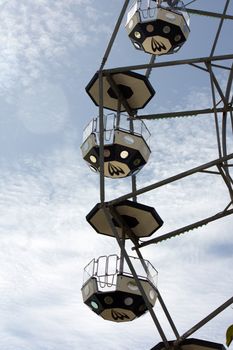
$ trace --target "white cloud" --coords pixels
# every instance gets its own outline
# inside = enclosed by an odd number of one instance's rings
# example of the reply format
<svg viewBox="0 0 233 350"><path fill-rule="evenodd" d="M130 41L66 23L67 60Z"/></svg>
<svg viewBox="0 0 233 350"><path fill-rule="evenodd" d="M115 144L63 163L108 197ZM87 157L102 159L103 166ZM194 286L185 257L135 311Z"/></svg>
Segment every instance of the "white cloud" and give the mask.
<svg viewBox="0 0 233 350"><path fill-rule="evenodd" d="M25 87L29 85L33 79L36 79L49 70L46 65L69 67L74 63L69 55L69 51L81 48L88 43L89 46L93 45L98 36L94 33L98 33L106 32L107 28L98 19L98 12L92 8L90 1L69 0L65 2L60 0L55 1L41 1L27 0L19 1L13 0L6 3L0 12L0 31L1 35L0 46L0 68L2 73L0 79L0 94L12 93L16 87Z"/></svg>
<svg viewBox="0 0 233 350"><path fill-rule="evenodd" d="M1 329L0 348L6 350L45 350L104 349L113 350L117 347L127 349L151 349L160 339L149 314L127 324L117 324L105 321L96 315L83 304L80 291L84 266L93 258L104 254L119 253L119 247L113 239L99 235L86 223L85 216L99 200L99 178L92 173L81 159L77 143L77 118L82 122L89 107L81 99L80 104L85 112L81 116L75 108L75 118L71 121L71 107L69 103L74 96L68 96L68 84L60 85L64 69L68 69L71 76L80 56L74 54L86 44L95 46L95 40L101 41L112 25L106 13L94 10L92 1L69 0L65 1L29 0L5 2L1 14L0 66L1 70L0 91L12 104L12 115L19 117L26 130L42 144L48 134L48 138L58 133L62 140L42 154L30 154L31 143L27 144L27 154L20 154L20 159L1 157L0 200L0 295ZM159 271L159 289L180 332L184 332L228 298L232 293L229 272L232 268L232 244L231 234L232 218L228 217L165 242L143 248L142 253L145 259L149 259ZM137 178L139 188L218 157L213 119L210 115L191 118L162 120L148 124L152 133L151 146L153 153L148 163ZM154 207L165 221L164 226L155 236L183 226L220 210L229 202L229 196L219 176L199 174L138 197L138 201ZM170 96L165 108L160 106L156 111L180 110L209 107L209 90L190 85L187 93L178 99ZM193 336L223 343L225 336L224 331L232 321L232 308L228 309ZM131 191L130 179L116 181L106 180L106 200L112 199ZM174 337L157 302L154 310L161 321L167 336ZM16 104L14 88L20 96ZM93 70L93 60L87 62ZM128 242L129 254L133 253ZM156 88L160 92L159 80Z"/></svg>
<svg viewBox="0 0 233 350"><path fill-rule="evenodd" d="M34 87L27 90L22 94L20 95L18 104L17 108L18 112L18 116L23 123L27 130L33 133L39 134L48 133L55 133L60 131L63 129L69 118L69 112L68 103L65 95L63 91L59 86L51 84L52 83L41 82Z"/></svg>
<svg viewBox="0 0 233 350"><path fill-rule="evenodd" d="M35 350L42 348L63 350L65 346L71 349L87 347L91 350L105 348L114 350L117 345L129 349L134 346L150 348L160 340L149 314L129 324L119 325L105 321L95 315L82 303L80 290L82 281L82 269L93 258L105 254L117 253L119 249L112 239L97 234L85 221L86 214L99 200L98 179L81 160L76 150L70 147L57 150L52 154L34 159L27 157L12 169L2 166L0 209L1 244L0 255L2 269L0 275L1 283L1 326L6 337L1 340L4 345L7 338L10 350L16 347ZM159 271L159 289L181 333L185 331L230 296L230 287L228 279L219 277L231 268L231 257L227 257L224 252L216 259L216 246L231 241L229 235L230 219L222 226L221 222L168 241L159 245L147 247L142 250L144 257L149 259ZM210 194L204 182L187 180L184 185L170 186L167 191L163 189L149 194L138 201L154 206L165 221L166 228L173 228L191 220L196 216L201 215L207 204L207 200L217 207L224 199L221 193L214 191ZM120 191L127 192L129 181L115 181L107 180L108 197L116 197ZM223 327L215 327L213 335L211 323L198 334L209 340L224 341ZM174 338L157 302L155 310L168 336ZM151 159L152 165L163 166L163 159L158 160L155 153ZM226 312L222 319L225 325L230 321L230 313ZM212 180L211 185L218 188L219 184ZM218 238L221 227L225 234ZM127 334L127 340L122 337L122 333ZM160 128L160 137L165 136ZM187 145L192 149L193 141ZM203 175L205 179L209 176Z"/></svg>

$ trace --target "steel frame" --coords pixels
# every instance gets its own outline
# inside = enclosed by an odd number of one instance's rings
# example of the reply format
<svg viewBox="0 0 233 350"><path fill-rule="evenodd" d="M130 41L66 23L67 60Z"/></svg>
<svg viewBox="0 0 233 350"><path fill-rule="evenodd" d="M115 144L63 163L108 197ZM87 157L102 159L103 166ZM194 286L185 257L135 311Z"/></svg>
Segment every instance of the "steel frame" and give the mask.
<svg viewBox="0 0 233 350"><path fill-rule="evenodd" d="M124 239L120 239L111 219L111 215L115 218L130 238L134 245L133 249L135 250L144 268L143 259L140 248L150 244L155 244L169 238L171 238L195 228L226 216L233 214L233 208L229 209L233 204L233 181L229 169L232 165L233 154L228 154L227 147L227 118L230 117L233 132L233 109L231 96L231 91L233 76L233 54L214 56L216 46L218 42L224 20L233 20L233 16L226 13L231 0L226 0L224 9L222 13L218 13L186 8L189 13L221 19L209 57L204 57L155 63L155 56L151 56L150 62L146 64L128 66L109 69L103 69L108 58L115 40L123 18L129 4L129 0L125 0L123 7L117 21L99 69L99 119L100 141L100 199L106 218L119 245L122 257L127 263L134 277L138 287L144 299L153 321L163 341L166 348L169 349L169 344L165 334L149 302L132 264L130 260L125 246ZM140 189L136 188L136 176L132 176L132 192L118 198L109 202L105 202L104 159L103 155L104 145L104 131L103 82L103 76L106 76L111 86L117 95L119 100L119 105L123 105L128 113L129 118L148 119L170 118L209 114L215 117L216 134L218 145L219 158L207 163L145 187ZM117 212L113 205L123 200L131 198L136 201L137 196L197 173L203 172L213 174L222 177L230 196L230 200L225 209L214 215L191 224L142 243L140 243ZM199 109L187 111L165 113L145 115L137 115L136 111L131 110L127 103L121 95L113 79L112 74L119 72L124 72L130 70L139 70L146 69L146 76L148 77L152 69L163 68L181 65L187 65L205 71L210 77L210 81L213 105L206 109ZM233 297L228 300L181 336L180 336L161 296L158 290L157 292L160 304L175 335L176 339L175 345L178 345L185 339L230 305L233 303ZM215 67L221 68L229 71L227 87L225 93L221 88L213 71ZM219 116L220 112L222 117L220 126ZM232 66L226 66L229 62ZM217 102L217 96L221 99ZM221 61L225 62L224 66ZM221 102L222 106L218 106Z"/></svg>

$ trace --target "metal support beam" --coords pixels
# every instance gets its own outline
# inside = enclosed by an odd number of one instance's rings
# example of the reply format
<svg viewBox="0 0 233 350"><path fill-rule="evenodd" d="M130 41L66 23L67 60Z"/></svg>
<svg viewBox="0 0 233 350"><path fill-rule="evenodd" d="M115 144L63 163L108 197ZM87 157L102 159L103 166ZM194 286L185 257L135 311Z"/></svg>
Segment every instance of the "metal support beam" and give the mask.
<svg viewBox="0 0 233 350"><path fill-rule="evenodd" d="M225 167L225 173L223 169L219 164L218 166L217 166L222 177L228 189L231 200L233 201L233 189L232 187L233 181L229 174L229 171L226 171L227 167Z"/></svg>
<svg viewBox="0 0 233 350"><path fill-rule="evenodd" d="M221 18L218 29L216 35L211 51L210 56L212 57L214 54L215 49L218 41L219 37L222 27L226 14L230 1L231 0L226 0L226 1L223 13L221 14Z"/></svg>
<svg viewBox="0 0 233 350"><path fill-rule="evenodd" d="M133 196L132 198L134 202L137 202L137 195L136 197L135 193L137 190L136 175L132 175L131 180L132 186L132 190Z"/></svg>
<svg viewBox="0 0 233 350"><path fill-rule="evenodd" d="M227 153L227 111L225 111L223 112L222 125L222 135L223 145L222 143L223 149L223 155L225 156ZM230 73L229 74L227 85L225 93L225 105L230 106L228 105L232 106L232 101L230 101L230 97L232 89L233 75L233 64L232 64ZM231 122L232 120L232 111L230 111L230 112ZM233 124L232 126L232 135L233 133ZM229 176L229 173L228 174Z"/></svg>
<svg viewBox="0 0 233 350"><path fill-rule="evenodd" d="M169 349L169 345L167 339L163 330L152 308L145 292L142 285L139 280L137 274L131 261L124 246L123 245L116 229L112 222L111 216L114 212L114 208L107 208L106 206L102 206L107 220L117 241L117 242L120 247L122 253L135 280L137 286L144 300L149 312L156 327L164 343L166 349ZM110 214L109 210L111 210L111 215Z"/></svg>
<svg viewBox="0 0 233 350"><path fill-rule="evenodd" d="M152 69L153 68L148 67L150 68L147 68L145 75L145 76L149 79ZM156 59L156 55L151 55L151 58L149 63L150 65L154 63Z"/></svg>
<svg viewBox="0 0 233 350"><path fill-rule="evenodd" d="M185 117L201 115L210 114L214 113L214 108L206 108L208 109L190 110L186 111L182 111L163 113L152 114L144 115L138 115L133 118L135 119L145 119L149 120L154 119L164 119L168 118ZM216 108L216 112L219 113L233 111L233 107L229 105L221 108Z"/></svg>
<svg viewBox="0 0 233 350"><path fill-rule="evenodd" d="M201 171L217 165L223 163L228 160L233 159L233 153L232 153L228 155L228 156L216 159L212 161L191 169L178 174L170 177L166 179L139 189L135 192L135 195L139 195L150 191L181 179L194 174ZM113 205L118 203L124 200L132 198L133 194L132 192L117 198L113 200L108 203L109 205Z"/></svg>
<svg viewBox="0 0 233 350"><path fill-rule="evenodd" d="M157 296L164 313L177 339L181 338L180 337L179 333L166 306L160 293L158 289L156 287ZM139 258L146 273L147 273L147 266L145 265L143 257L139 249L137 248L136 247L136 252Z"/></svg>
<svg viewBox="0 0 233 350"><path fill-rule="evenodd" d="M187 338L215 317L225 309L230 306L233 302L233 297L232 297L229 299L224 303L216 309L206 317L198 323L195 325L189 330L183 334L180 338L174 345L179 345L180 342Z"/></svg>
<svg viewBox="0 0 233 350"><path fill-rule="evenodd" d="M109 210L113 218L121 227L124 233L128 235L128 236L135 245L138 245L138 237L136 237L132 231L125 222L124 220L114 207L110 206L112 207L109 207ZM159 292L156 287L156 289L158 297L158 299L168 321L177 339L179 339L179 334L177 328L176 328L174 323ZM139 249L135 248L137 254L139 259L140 260L146 274L148 274L148 270L143 257ZM122 249L124 246L122 242L122 240L120 240L121 244L121 255L122 253ZM111 227L112 228L113 224Z"/></svg>
<svg viewBox="0 0 233 350"><path fill-rule="evenodd" d="M221 19L222 18L226 20L233 20L233 16L231 15L219 13L208 11L201 10L197 9L186 8L186 9L188 13L198 15L210 17L217 18Z"/></svg>
<svg viewBox="0 0 233 350"><path fill-rule="evenodd" d="M210 76L211 86L212 89L215 87L218 92L220 97L224 104L225 106L226 104L226 99L224 94L222 90L214 73L212 69L212 64L207 62L206 64L207 70ZM213 85L213 88L212 87Z"/></svg>
<svg viewBox="0 0 233 350"><path fill-rule="evenodd" d="M213 73L212 68L210 63L209 62L206 66L209 72L211 88L212 99L213 103L214 114L215 124L216 134L218 149L219 156L221 159L222 155L222 149L221 147L222 145L220 137L220 132L219 128L218 115L216 109L216 98L214 84L214 79L215 77ZM221 96L222 100L224 103L225 105L225 97L222 92ZM221 92L221 89L220 90Z"/></svg>
<svg viewBox="0 0 233 350"><path fill-rule="evenodd" d="M135 245L137 245L138 241L138 237L137 237L126 223L125 221L115 208L113 206L109 206L108 208L114 220L119 224L123 231L125 236L128 236Z"/></svg>
<svg viewBox="0 0 233 350"><path fill-rule="evenodd" d="M100 199L101 203L103 203L105 199L105 190L104 171L104 121L103 102L103 78L102 71L99 71L99 144L99 153L100 173Z"/></svg>
<svg viewBox="0 0 233 350"><path fill-rule="evenodd" d="M211 57L210 56L204 57L187 59L170 61L161 62L157 62L149 64L145 64L128 66L114 68L108 69L103 70L103 75L107 75L108 74L126 72L130 70L141 70L149 68L158 68L169 67L188 64L210 63L211 62L228 60L233 59L233 54L228 54L224 55L220 55Z"/></svg>
<svg viewBox="0 0 233 350"><path fill-rule="evenodd" d="M118 99L118 100L122 106L123 105L128 114L128 115L133 117L135 113L130 107L128 103L124 97L123 96L120 90L115 82L113 78L110 74L107 74L106 78L112 88Z"/></svg>
<svg viewBox="0 0 233 350"><path fill-rule="evenodd" d="M122 9L117 21L113 32L106 50L102 60L101 67L100 65L100 70L102 70L107 60L111 50L116 37L118 32L123 18L127 8L130 0L125 0L125 2Z"/></svg>
<svg viewBox="0 0 233 350"><path fill-rule="evenodd" d="M214 215L201 220L189 225L185 226L181 228L170 232L155 238L142 243L137 245L137 246L131 249L135 250L137 248L139 248L144 247L151 244L156 244L165 240L170 239L179 235L197 228L219 219L229 215L233 214L233 209L229 209L231 210L225 210L218 213Z"/></svg>
<svg viewBox="0 0 233 350"><path fill-rule="evenodd" d="M180 339L180 336L176 327L170 315L170 313L169 313L165 303L164 302L162 297L158 289L157 288L157 293L158 299L163 310L172 329L177 339Z"/></svg>

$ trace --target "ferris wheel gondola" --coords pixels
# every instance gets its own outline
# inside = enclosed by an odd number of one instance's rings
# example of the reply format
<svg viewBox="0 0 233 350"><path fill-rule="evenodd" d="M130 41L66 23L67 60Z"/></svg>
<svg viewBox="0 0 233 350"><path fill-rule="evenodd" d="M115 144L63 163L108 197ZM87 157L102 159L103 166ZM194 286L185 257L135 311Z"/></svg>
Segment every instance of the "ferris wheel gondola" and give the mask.
<svg viewBox="0 0 233 350"><path fill-rule="evenodd" d="M168 0L164 1L158 0L136 0L127 15L126 29L129 37L136 49L142 50L149 54L158 55L170 54L178 51L187 40L190 32L189 23L189 15L185 9L183 1L179 0Z"/></svg>
<svg viewBox="0 0 233 350"><path fill-rule="evenodd" d="M148 309L141 292L126 263L122 264L122 259L115 254L108 256L101 256L96 259L92 259L84 269L84 282L82 288L82 294L84 303L94 312L106 320L116 322L126 322L131 321L143 315ZM141 285L148 300L150 306L154 307L157 297L157 291L156 287L157 281L157 272L150 262L146 260L143 261L146 267L147 272L143 272L139 267L140 259L133 257L129 257L138 272L138 280Z"/></svg>
<svg viewBox="0 0 233 350"><path fill-rule="evenodd" d="M111 113L105 116L104 121L104 176L115 179L122 178L135 174L147 163L151 152L148 143L150 133L143 121L137 120L129 120L127 115L121 113L120 114ZM99 119L97 116L88 124L84 131L83 138L84 139L81 147L83 158L94 172L100 172L100 157L99 126Z"/></svg>
<svg viewBox="0 0 233 350"><path fill-rule="evenodd" d="M199 339L186 339L192 334L233 303L233 296L223 304L181 336L178 332L158 289L148 272L148 265L140 251L141 247L154 243L164 241L217 219L233 213L233 209L227 210L233 203L232 178L228 161L233 159L227 148L227 117L229 111L232 120L232 99L231 92L233 72L232 68L212 63L216 60L233 59L231 55L213 57L220 30L227 11L227 2L221 20L210 56L192 60L170 61L157 65L152 62L156 55L176 53L187 40L190 32L188 13L182 0L134 0L134 4L128 13L126 27L130 39L136 48L152 55L150 65L145 65L103 70L122 18L128 5L126 1L104 56L101 67L88 84L86 90L90 98L99 109L99 116L93 119L85 131L83 143L81 147L84 160L89 164L90 168L100 173L100 201L86 216L87 221L97 233L116 239L119 246L121 255L102 256L91 261L84 269L85 278L81 289L84 303L94 312L106 320L117 322L131 321L149 311L162 340L152 350L176 349L181 348L185 350L225 350L224 345ZM219 159L137 190L135 175L146 163L151 153L144 134L136 131L136 122L146 119L154 119L161 118L162 113L138 116L137 111L144 108L156 93L147 79L153 67L175 65L183 63L210 73L212 92L213 108L189 111L188 115L195 115L205 113L215 113L215 119L219 150ZM163 222L155 209L137 202L138 195L184 178L198 172L221 175L231 195L231 202L218 214L183 227L154 239L142 241L142 239L149 237L162 226ZM132 175L132 192L109 202L105 202L105 182L104 177L119 178ZM153 309L157 299L174 333L176 340L168 341ZM229 78L225 95L212 71L214 67L230 70ZM127 251L130 242L134 244L133 250L137 253L144 275L134 268ZM223 111L222 134L221 139L218 128L218 110ZM198 14L216 17L217 13L202 11ZM165 117L182 116L177 112L167 112ZM132 71L147 68L145 75L141 75ZM110 115L105 115L104 108L115 112ZM215 97L216 90L222 99L218 102ZM218 171L208 170L210 166L217 166ZM124 119L128 124L126 128L120 124ZM232 340L231 333L227 337L227 345ZM195 9L188 9L189 13L198 13ZM225 107L218 107L221 101Z"/></svg>

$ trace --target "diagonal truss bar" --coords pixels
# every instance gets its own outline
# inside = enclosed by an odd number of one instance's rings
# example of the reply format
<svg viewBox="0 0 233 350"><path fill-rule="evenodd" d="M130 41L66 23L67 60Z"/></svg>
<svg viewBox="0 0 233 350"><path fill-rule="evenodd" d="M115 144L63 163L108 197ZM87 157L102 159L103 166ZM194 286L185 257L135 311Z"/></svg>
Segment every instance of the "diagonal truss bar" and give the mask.
<svg viewBox="0 0 233 350"><path fill-rule="evenodd" d="M232 107L232 100L230 103L230 97L232 85L233 79L233 63L231 69L231 70L229 75L226 89L225 98L225 104L229 106L230 104ZM222 130L223 148L223 155L226 155L227 153L226 135L227 129L227 111L224 111L223 114ZM231 112L231 117L232 115L232 110Z"/></svg>
<svg viewBox="0 0 233 350"><path fill-rule="evenodd" d="M113 206L110 206L109 209L112 216L115 221L121 226L124 233L128 235L132 242L137 245L138 243L138 238L133 232L131 228L127 225L125 221L122 217ZM160 293L156 287L156 289L158 299L166 317L177 339L179 339L180 336L178 331L165 304ZM148 273L148 270L143 257L139 249L135 248L137 254L139 259L140 260L145 272Z"/></svg>
<svg viewBox="0 0 233 350"><path fill-rule="evenodd" d="M175 345L177 345L181 342L199 329L215 317L225 309L231 305L232 303L233 305L233 297L231 297L231 298L221 305L206 317L200 321L200 322L195 325L189 330L182 335L179 340L175 342Z"/></svg>
<svg viewBox="0 0 233 350"><path fill-rule="evenodd" d="M187 12L191 14L201 15L204 16L216 18L222 18L226 20L226 19L231 20L233 20L233 16L231 15L219 13L208 11L201 10L197 9L188 8L186 7Z"/></svg>
<svg viewBox="0 0 233 350"><path fill-rule="evenodd" d="M226 66L216 64L212 64L212 67L223 69L227 70L231 70L231 68Z"/></svg>
<svg viewBox="0 0 233 350"><path fill-rule="evenodd" d="M176 327L171 317L169 312L163 299L158 289L156 287L157 295L158 299L168 321L177 339L181 338L180 337L180 336Z"/></svg>
<svg viewBox="0 0 233 350"><path fill-rule="evenodd" d="M216 97L214 85L214 74L210 63L206 64L206 65L209 72L212 99L214 112L215 125L217 142L218 148L219 157L222 157L222 146L220 136L219 124L217 111L216 110ZM222 100L224 103L225 105L225 97L221 91L221 96ZM219 86L220 92L221 90Z"/></svg>
<svg viewBox="0 0 233 350"><path fill-rule="evenodd" d="M223 12L221 16L221 18L217 32L215 38L211 51L210 56L212 57L214 54L214 52L216 48L219 37L222 27L225 17L230 1L231 0L226 0L225 6Z"/></svg>
<svg viewBox="0 0 233 350"><path fill-rule="evenodd" d="M227 117L230 116L230 119L232 123L233 119L232 111L230 111L229 110L230 114L226 111L224 111L222 117L222 143L223 155L225 156L227 153ZM233 76L233 66L232 64L231 70L229 74L228 80L225 93L225 105L231 105L232 107L232 100L230 103L230 97L232 88ZM232 182L233 182L229 169L228 166L227 168L228 162L227 161L223 164L227 166L226 167L222 169L225 173L228 183L229 192L231 196L232 199L233 197L233 186ZM232 129L231 134L233 134L233 123L232 125Z"/></svg>
<svg viewBox="0 0 233 350"><path fill-rule="evenodd" d="M232 201L233 201L233 190L232 185L233 181L229 173L228 168L226 165L224 168L219 165L217 166L222 177L229 191L230 196Z"/></svg>
<svg viewBox="0 0 233 350"><path fill-rule="evenodd" d="M125 0L125 2L122 9L117 21L113 32L106 50L104 55L102 61L100 68L100 70L102 70L107 60L113 45L118 32L122 21L129 3L130 0Z"/></svg>
<svg viewBox="0 0 233 350"><path fill-rule="evenodd" d="M117 21L113 32L102 60L98 74L99 76L99 144L100 154L99 158L100 164L100 199L101 203L104 203L105 197L105 192L104 169L104 133L104 123L103 100L103 69L111 51L113 45L121 24L130 0L125 0L125 2L123 6L120 14Z"/></svg>
<svg viewBox="0 0 233 350"><path fill-rule="evenodd" d="M122 105L123 105L129 116L134 116L135 113L133 111L130 107L128 103L124 97L123 96L120 90L115 82L113 78L110 74L107 74L107 80L112 88L121 104Z"/></svg>
<svg viewBox="0 0 233 350"><path fill-rule="evenodd" d="M131 240L134 244L137 244L138 240L138 238L133 232L131 229L126 223L122 216L118 213L117 209L112 206L108 206L109 210L113 218L120 226L123 230L125 235L127 235Z"/></svg>
<svg viewBox="0 0 233 350"><path fill-rule="evenodd" d="M113 224L112 220L111 215L116 215L116 212L114 208L106 208L106 206L103 206L103 210L106 218L110 226L119 246L120 246L121 252L121 253L125 259L132 274L135 280L137 286L142 296L150 314L159 333L163 341L166 348L167 349L169 349L169 345L167 339L163 330L157 318L149 301L142 285L139 279L132 263L122 242L114 225Z"/></svg>
<svg viewBox="0 0 233 350"><path fill-rule="evenodd" d="M227 156L213 160L213 161L206 163L202 165L183 172L176 175L170 177L166 179L139 189L135 192L135 195L139 195L148 192L152 190L163 186L176 181L180 179L184 178L188 176L217 165L222 163L228 160L233 159L233 153L232 153ZM124 200L132 198L133 194L131 193L127 193L129 194L124 195L113 200L107 203L110 205L113 205L118 203Z"/></svg>
<svg viewBox="0 0 233 350"><path fill-rule="evenodd" d="M145 119L149 120L154 119L176 118L177 117L185 117L201 115L210 114L214 113L214 109L212 108L206 108L208 109L191 110L185 111L181 111L164 113L160 113L144 115L138 115L133 118L136 119ZM216 108L217 113L228 112L233 111L233 107L229 105L221 108Z"/></svg>
<svg viewBox="0 0 233 350"><path fill-rule="evenodd" d="M180 337L179 333L175 325L167 308L159 291L156 286L156 289L158 300L161 306L168 321L177 339L181 338ZM143 257L139 249L137 248L136 247L136 252L143 266L146 273L147 273L147 268L145 265Z"/></svg>
<svg viewBox="0 0 233 350"><path fill-rule="evenodd" d="M218 91L219 95L221 98L225 106L226 104L226 100L225 96L215 75L212 68L212 64L210 63L206 63L207 70L210 76L211 86L212 92L212 96L213 94L214 85L217 91Z"/></svg>
<svg viewBox="0 0 233 350"><path fill-rule="evenodd" d="M138 242L138 237L135 236L135 235L122 217L117 211L116 208L112 207L109 207L109 210L114 220L121 226L123 231L127 234L134 244ZM165 304L160 293L156 287L157 296L161 306L168 321L177 339L179 339L180 336L178 331ZM148 274L148 269L146 265L143 257L140 251L136 247L136 252L146 274ZM120 239L121 245L123 245L121 240Z"/></svg>
<svg viewBox="0 0 233 350"><path fill-rule="evenodd" d="M219 219L229 215L233 214L233 208L229 210L223 211L199 221L196 222L192 224L188 225L176 230L172 231L168 233L155 238L142 243L137 245L138 248L144 247L151 244L156 244L165 240L170 239L179 235L187 232L207 224L211 222ZM134 247L133 250L135 249Z"/></svg>
<svg viewBox="0 0 233 350"><path fill-rule="evenodd" d="M231 70L231 67L225 66L224 65L211 63L211 66L217 68L227 70L229 70L227 71ZM209 71L205 68L193 63L192 63L189 65L204 71L207 72Z"/></svg>

